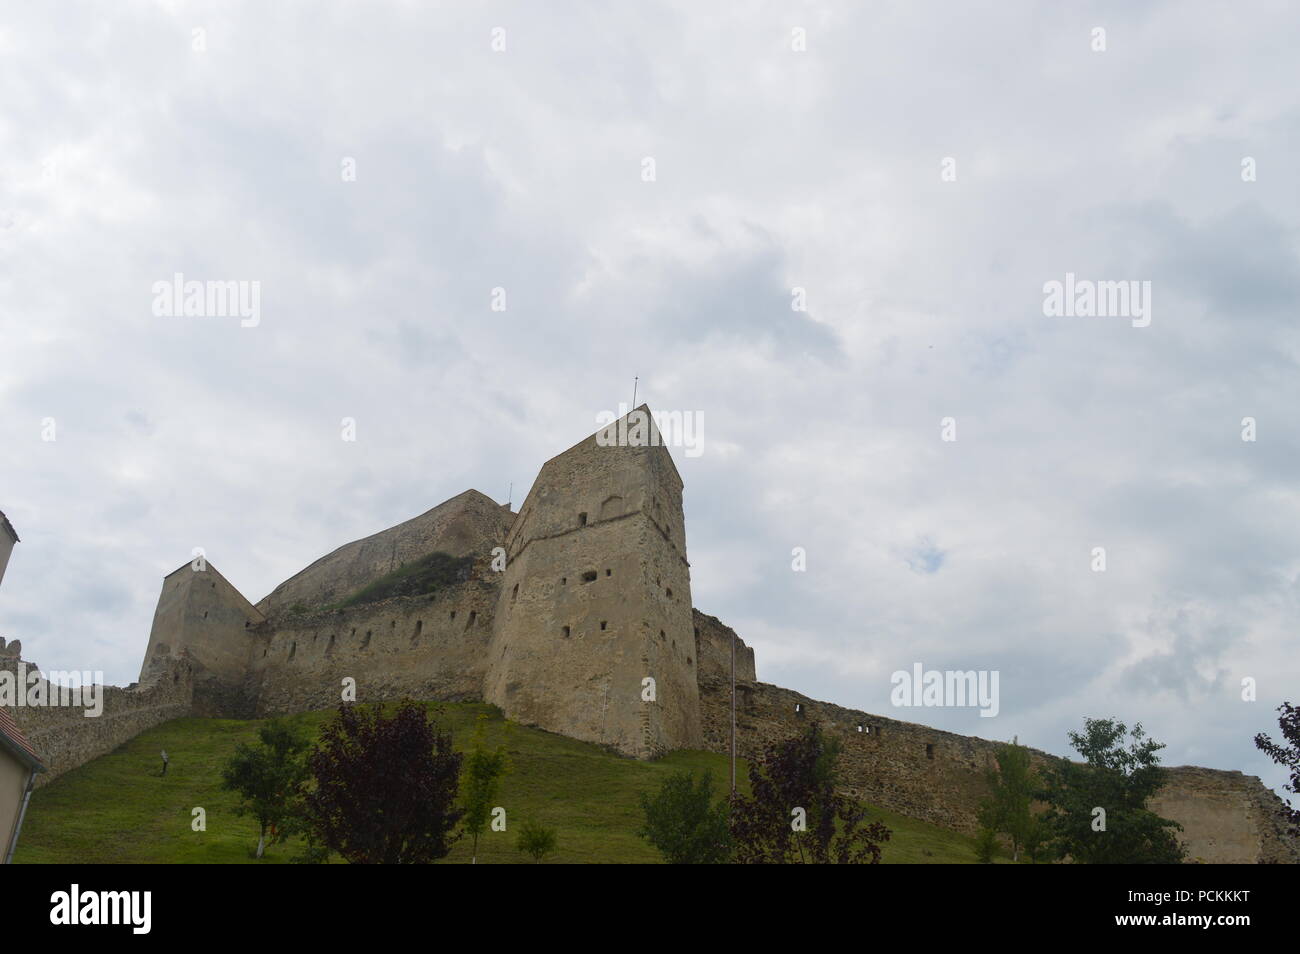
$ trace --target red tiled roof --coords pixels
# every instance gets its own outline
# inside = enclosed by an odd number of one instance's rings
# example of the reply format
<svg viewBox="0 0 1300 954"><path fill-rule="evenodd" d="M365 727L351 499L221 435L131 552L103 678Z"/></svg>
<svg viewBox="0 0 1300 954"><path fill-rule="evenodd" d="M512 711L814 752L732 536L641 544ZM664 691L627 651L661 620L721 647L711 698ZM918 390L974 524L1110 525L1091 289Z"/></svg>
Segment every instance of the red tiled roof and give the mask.
<svg viewBox="0 0 1300 954"><path fill-rule="evenodd" d="M36 751L23 734L7 709L0 707L0 736L19 757L43 769L42 761Z"/></svg>

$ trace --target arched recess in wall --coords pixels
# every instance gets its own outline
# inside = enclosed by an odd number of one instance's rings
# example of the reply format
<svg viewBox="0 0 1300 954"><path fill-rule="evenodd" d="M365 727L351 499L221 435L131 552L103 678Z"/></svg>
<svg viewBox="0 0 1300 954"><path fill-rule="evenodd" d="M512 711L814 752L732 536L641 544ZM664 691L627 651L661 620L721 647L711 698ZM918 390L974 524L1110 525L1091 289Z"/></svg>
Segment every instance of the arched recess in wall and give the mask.
<svg viewBox="0 0 1300 954"><path fill-rule="evenodd" d="M599 516L601 520L609 519L623 515L625 511L625 502L623 497L616 495L611 495L601 504Z"/></svg>

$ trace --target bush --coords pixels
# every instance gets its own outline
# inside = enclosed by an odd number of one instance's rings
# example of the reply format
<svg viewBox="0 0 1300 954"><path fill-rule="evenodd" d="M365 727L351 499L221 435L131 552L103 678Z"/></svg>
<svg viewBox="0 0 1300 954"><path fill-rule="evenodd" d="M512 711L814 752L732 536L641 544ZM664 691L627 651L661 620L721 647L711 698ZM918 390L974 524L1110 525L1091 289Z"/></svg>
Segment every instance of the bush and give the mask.
<svg viewBox="0 0 1300 954"><path fill-rule="evenodd" d="M555 851L558 839L555 830L546 828L539 823L530 819L523 822L516 845L517 849L521 852L532 857L535 863L541 863L545 856Z"/></svg>
<svg viewBox="0 0 1300 954"><path fill-rule="evenodd" d="M991 828L981 827L975 841L975 853L977 861L982 864L991 864L998 853L998 845L995 832Z"/></svg>
<svg viewBox="0 0 1300 954"><path fill-rule="evenodd" d="M643 792L639 798L646 821L637 833L659 850L669 864L713 864L726 862L731 852L728 812L725 802L712 803L712 774L705 772L696 784L694 773L678 772L665 779L658 794L652 798Z"/></svg>

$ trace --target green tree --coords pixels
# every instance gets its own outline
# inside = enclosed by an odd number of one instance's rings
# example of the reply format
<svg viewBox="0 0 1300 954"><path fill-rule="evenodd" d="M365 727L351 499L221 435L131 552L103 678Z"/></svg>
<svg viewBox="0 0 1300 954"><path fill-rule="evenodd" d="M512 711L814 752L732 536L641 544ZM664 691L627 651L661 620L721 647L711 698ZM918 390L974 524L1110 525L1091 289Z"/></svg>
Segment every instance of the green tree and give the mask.
<svg viewBox="0 0 1300 954"><path fill-rule="evenodd" d="M713 864L726 862L731 852L727 804L723 801L713 804L713 775L707 771L697 781L693 772L677 772L665 779L658 793L652 797L642 792L639 799L646 820L637 833L659 850L669 864Z"/></svg>
<svg viewBox="0 0 1300 954"><path fill-rule="evenodd" d="M981 827L976 837L974 847L977 861L982 864L991 864L997 854L998 846L995 830L987 827Z"/></svg>
<svg viewBox="0 0 1300 954"><path fill-rule="evenodd" d="M1042 817L1037 815L1031 815L1030 822L1025 834L1023 846L1024 855L1029 858L1031 863L1037 863L1046 859L1049 854L1046 842L1048 835L1047 827Z"/></svg>
<svg viewBox="0 0 1300 954"><path fill-rule="evenodd" d="M1287 791L1300 796L1300 708L1283 701L1277 711L1281 713L1278 720L1282 742L1274 742L1266 733L1258 733L1254 740L1257 747L1275 762L1289 771L1289 781L1283 785ZM1289 832L1294 837L1300 837L1300 809L1292 807L1289 801L1282 804L1281 816L1289 826Z"/></svg>
<svg viewBox="0 0 1300 954"><path fill-rule="evenodd" d="M558 839L555 830L546 828L538 822L528 819L523 822L516 845L517 849L521 852L532 857L535 863L541 863L546 856L555 850Z"/></svg>
<svg viewBox="0 0 1300 954"><path fill-rule="evenodd" d="M1014 740L1011 744L999 746L996 755L997 767L988 769L987 778L992 794L981 804L978 815L981 826L997 834L1005 834L1010 842L1013 861L1019 861L1021 853L1035 836L1038 823L1030 810L1033 795L1039 784L1032 766L1028 749Z"/></svg>
<svg viewBox="0 0 1300 954"><path fill-rule="evenodd" d="M232 757L221 770L223 789L237 792L241 799L236 811L240 815L252 814L260 825L256 857L262 858L267 844L283 841L289 832L307 770L303 755L310 742L291 722L275 718L259 729L259 742L254 745L240 743Z"/></svg>
<svg viewBox="0 0 1300 954"><path fill-rule="evenodd" d="M733 795L729 819L736 863L879 863L881 852L880 844L890 838L890 831L878 821L864 827L866 807L856 799L836 793L839 740L826 736L815 721L801 734L770 746L762 760L749 764L751 796Z"/></svg>
<svg viewBox="0 0 1300 954"><path fill-rule="evenodd" d="M478 715L472 745L465 757L462 772L463 802L463 828L472 838L472 863L476 863L478 838L487 829L500 781L508 769L508 757L505 742L489 748L486 737L487 715Z"/></svg>
<svg viewBox="0 0 1300 954"><path fill-rule="evenodd" d="M1043 819L1053 854L1079 863L1102 864L1179 863L1186 852L1175 836L1182 826L1147 809L1147 802L1163 784L1164 776L1157 753L1165 746L1147 737L1139 723L1129 732L1124 723L1106 719L1086 719L1084 733L1069 732L1070 745L1086 760L1083 764L1062 760L1044 769L1045 786L1039 796L1050 805Z"/></svg>

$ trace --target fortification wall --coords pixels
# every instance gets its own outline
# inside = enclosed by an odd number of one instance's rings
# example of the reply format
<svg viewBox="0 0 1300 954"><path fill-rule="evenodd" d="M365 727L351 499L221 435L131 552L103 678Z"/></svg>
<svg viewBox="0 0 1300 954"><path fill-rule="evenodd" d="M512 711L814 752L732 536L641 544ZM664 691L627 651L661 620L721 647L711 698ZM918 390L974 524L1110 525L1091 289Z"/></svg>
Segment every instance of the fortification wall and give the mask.
<svg viewBox="0 0 1300 954"><path fill-rule="evenodd" d="M754 651L743 642L731 627L726 626L717 618L693 609L693 619L699 682L722 680L730 686L732 641L735 640L735 665L737 682L757 682Z"/></svg>
<svg viewBox="0 0 1300 954"><path fill-rule="evenodd" d="M269 624L257 630L248 694L257 700L258 716L336 707L340 702L344 677L356 679L356 700L363 703L404 698L451 700L480 700L499 586L495 579L473 580L442 589L430 596L400 597L334 611L284 618L273 629Z"/></svg>
<svg viewBox="0 0 1300 954"><path fill-rule="evenodd" d="M742 758L759 759L769 745L793 736L813 721L842 741L841 770L845 790L869 802L955 830L973 833L977 827L975 812L986 791L982 773L993 764L994 743L813 700L801 694L769 684L737 681L737 752ZM706 748L724 753L730 750L730 691L728 681L718 678L700 686Z"/></svg>
<svg viewBox="0 0 1300 954"><path fill-rule="evenodd" d="M488 558L493 547L502 545L514 519L514 513L476 490L469 490L442 503L423 514L388 529L342 546L316 561L278 586L256 606L268 616L278 616L297 605L313 611L341 601L365 585L411 561L437 550L458 557Z"/></svg>
<svg viewBox="0 0 1300 954"><path fill-rule="evenodd" d="M995 764L996 742L956 734L814 700L793 691L763 683L737 681L737 752L742 758L759 759L769 745L795 735L813 720L842 741L841 775L844 790L873 804L972 835L978 828L976 813L987 792L984 773ZM1285 837L1277 815L1282 801L1255 777L1203 768L1181 767L1169 769L1168 781L1151 803L1155 811L1182 824L1190 859L1211 863L1300 862L1294 840ZM718 752L730 752L730 690L728 681L716 676L701 682L701 705L706 749ZM1039 765L1056 757L1031 748L1031 757Z"/></svg>
<svg viewBox="0 0 1300 954"><path fill-rule="evenodd" d="M47 771L38 775L36 785L40 787L96 757L110 752L144 731L165 722L191 715L193 685L191 668L188 660L167 658L160 661L141 683L125 688L102 686L102 710L99 716L87 717L82 706L13 706L9 711L45 764ZM6 651L0 641L0 669L18 674L21 660L18 654ZM47 695L58 690L42 678ZM37 670L35 664L27 662L27 672Z"/></svg>
<svg viewBox="0 0 1300 954"><path fill-rule="evenodd" d="M1184 827L1181 839L1187 847L1189 860L1210 863L1300 863L1300 853L1294 840L1285 833L1286 826L1279 814L1283 802L1256 777L1238 772L1183 766L1168 769L1167 783L1151 801L1152 809L1163 816L1180 822Z"/></svg>

